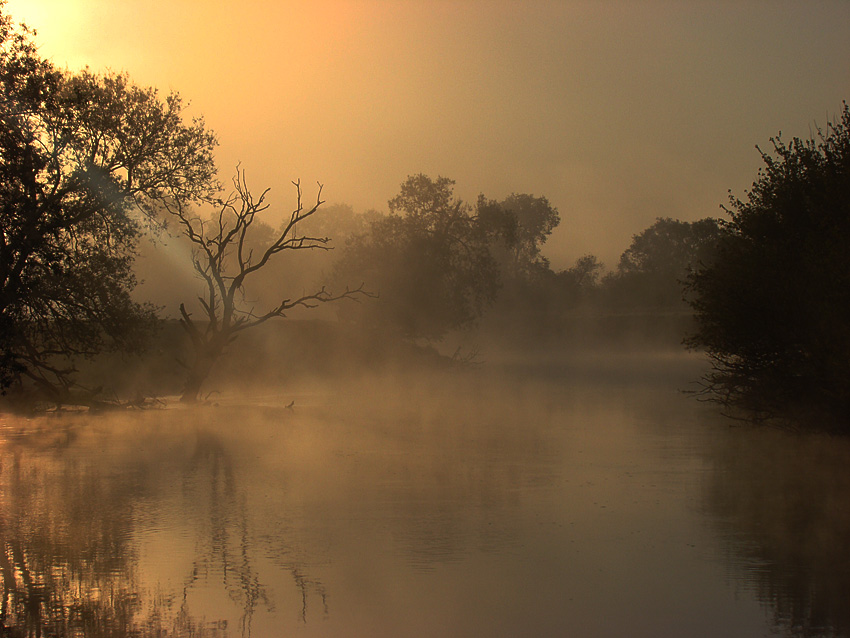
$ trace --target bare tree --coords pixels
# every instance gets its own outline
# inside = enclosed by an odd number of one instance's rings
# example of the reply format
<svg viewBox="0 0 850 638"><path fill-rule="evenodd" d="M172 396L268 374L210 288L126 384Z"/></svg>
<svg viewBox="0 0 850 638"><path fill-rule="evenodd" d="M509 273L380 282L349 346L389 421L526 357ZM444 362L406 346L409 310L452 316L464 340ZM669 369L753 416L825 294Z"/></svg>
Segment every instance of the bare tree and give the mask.
<svg viewBox="0 0 850 638"><path fill-rule="evenodd" d="M308 209L303 206L300 181L293 182L297 195L297 204L287 223L259 251L251 247L250 231L258 215L269 208L266 197L270 189L266 189L256 199L247 187L244 171L238 168L233 181L235 191L226 199L217 203L217 214L205 221L178 204L172 210L182 227L182 233L193 245L193 267L205 283L207 289L198 298L204 318L195 320L184 304L180 305L180 323L191 339L194 361L185 365L189 375L180 401L196 402L202 386L217 360L239 333L277 317L284 317L286 312L297 307L313 308L322 303L371 295L360 286L335 295L322 287L315 292L296 298L285 298L272 307L260 312L244 307L244 287L247 280L262 269L278 254L290 250L329 250L330 238L298 235L297 224L315 214L322 204L320 183L315 205Z"/></svg>

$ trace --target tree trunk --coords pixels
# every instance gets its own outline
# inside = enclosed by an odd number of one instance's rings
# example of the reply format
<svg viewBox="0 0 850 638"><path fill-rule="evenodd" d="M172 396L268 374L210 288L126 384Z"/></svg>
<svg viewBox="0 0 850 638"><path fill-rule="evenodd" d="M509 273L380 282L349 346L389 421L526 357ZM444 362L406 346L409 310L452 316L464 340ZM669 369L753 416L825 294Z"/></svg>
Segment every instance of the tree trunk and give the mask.
<svg viewBox="0 0 850 638"><path fill-rule="evenodd" d="M190 372L180 400L183 403L196 403L203 383L208 375L210 369L204 370L200 370L196 365Z"/></svg>
<svg viewBox="0 0 850 638"><path fill-rule="evenodd" d="M206 351L202 353L197 353L195 362L188 375L180 401L183 403L197 403L201 388L208 377L214 364L221 352Z"/></svg>

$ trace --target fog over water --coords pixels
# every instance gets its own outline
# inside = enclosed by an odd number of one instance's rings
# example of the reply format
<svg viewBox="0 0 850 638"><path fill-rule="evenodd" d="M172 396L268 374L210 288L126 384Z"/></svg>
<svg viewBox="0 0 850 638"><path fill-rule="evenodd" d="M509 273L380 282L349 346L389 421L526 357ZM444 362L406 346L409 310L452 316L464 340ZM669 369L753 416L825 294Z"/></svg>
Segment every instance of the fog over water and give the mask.
<svg viewBox="0 0 850 638"><path fill-rule="evenodd" d="M0 483L3 589L2 610L8 627L42 626L64 635L114 635L329 636L686 636L848 635L846 602L850 583L841 565L847 565L846 442L729 425L715 411L679 392L704 365L697 357L645 354L586 365L568 361L534 369L518 364L387 374L295 384L281 391L215 394L214 404L99 415L64 413L32 418L2 417Z"/></svg>
<svg viewBox="0 0 850 638"><path fill-rule="evenodd" d="M240 4L185 0L0 0L0 302L0 638L97 638L302 637L850 638L850 440L824 432L846 432L850 390L849 210L850 2L567 0L255 0ZM783 430L727 418L724 411L783 425Z"/></svg>

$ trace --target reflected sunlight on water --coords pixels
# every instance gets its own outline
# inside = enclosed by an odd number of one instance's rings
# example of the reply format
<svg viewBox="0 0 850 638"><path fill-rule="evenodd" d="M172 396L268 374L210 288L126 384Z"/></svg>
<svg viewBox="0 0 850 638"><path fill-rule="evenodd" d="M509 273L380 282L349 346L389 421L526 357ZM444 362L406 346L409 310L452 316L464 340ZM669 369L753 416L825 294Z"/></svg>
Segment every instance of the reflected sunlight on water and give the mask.
<svg viewBox="0 0 850 638"><path fill-rule="evenodd" d="M736 636L791 635L795 626L823 635L846 635L847 615L835 606L850 593L848 579L827 568L846 558L847 510L843 500L849 480L842 453L827 453L815 439L729 427L704 406L679 394L667 360L663 374L599 370L588 379L567 368L534 375L519 367L509 371L459 370L432 377L371 378L343 387L294 388L285 396L219 397L216 405L97 415L63 414L27 419L3 417L0 433L0 567L3 577L2 619L7 627L62 635L395 636ZM819 471L804 481L810 461Z"/></svg>

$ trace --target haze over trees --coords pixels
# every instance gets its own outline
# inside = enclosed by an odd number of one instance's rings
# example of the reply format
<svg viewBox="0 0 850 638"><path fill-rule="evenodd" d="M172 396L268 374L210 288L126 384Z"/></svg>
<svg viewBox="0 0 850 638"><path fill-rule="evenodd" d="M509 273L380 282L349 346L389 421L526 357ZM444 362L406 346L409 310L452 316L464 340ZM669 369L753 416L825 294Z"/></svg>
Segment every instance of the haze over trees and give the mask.
<svg viewBox="0 0 850 638"><path fill-rule="evenodd" d="M516 193L499 202L480 195L474 207L453 197L454 181L444 177L434 179L422 174L409 177L401 186L401 193L389 202L390 214L383 216L371 212L368 223L360 217L361 229L350 236L333 268L337 278L343 275L370 282L380 297L344 314L366 326L387 328L407 339L437 341L458 330L486 332L504 345L514 347L553 344L570 335L574 316L691 315L682 290L689 273L701 263L709 263L722 230L717 220L708 218L691 223L662 217L632 240L615 271L605 275L605 266L593 254L579 256L572 267L556 272L543 254L544 243L561 221L560 212L544 197ZM672 341L685 337L683 326ZM345 225L353 229L358 225L350 221Z"/></svg>
<svg viewBox="0 0 850 638"><path fill-rule="evenodd" d="M78 363L112 351L145 353L163 319L152 304L133 296L137 283L134 261L140 239L151 226L171 219L194 256L187 265L204 285L196 307L174 307L191 348L183 399L195 400L214 365L238 333L299 308L357 296L365 302L338 312L346 326L408 343L436 343L454 333L478 331L508 348L563 346L581 321L600 325L616 319L675 317L697 321L687 345L707 350L714 369L705 379L705 396L756 417L795 420L814 413L828 429L846 429L850 405L850 250L850 110L809 140L774 138L771 151L760 153L765 165L745 199L731 198L727 222L709 218L688 222L662 216L634 237L611 272L592 254L578 256L572 266L556 272L544 254L546 241L561 222L561 214L546 197L515 193L500 201L481 195L473 205L455 196L453 179L416 174L406 178L384 214L372 210L360 215L343 204L322 208L321 186L314 206L305 207L296 181L296 208L278 228L265 215L268 190L253 196L239 171L231 195L222 199L213 156L216 140L201 118L188 118L180 95L137 86L124 74L61 71L39 56L31 33L0 14L0 390L59 404L95 404L99 393L78 379ZM329 256L331 235L345 248Z"/></svg>
<svg viewBox="0 0 850 638"><path fill-rule="evenodd" d="M715 260L694 272L691 282L698 328L690 340L691 346L707 348L714 370L705 378L707 394L728 406L762 418L775 417L820 428L847 431L850 408L850 225L850 111L846 103L840 117L808 140L796 138L786 143L779 137L772 139L772 150L761 152L764 166L744 199L732 198L727 211L730 217Z"/></svg>
<svg viewBox="0 0 850 638"><path fill-rule="evenodd" d="M681 312L688 310L684 304L683 286L691 271L701 265L710 264L714 259L717 243L723 232L718 220L709 217L692 223L668 218L657 218L655 223L634 237L629 247L623 252L615 271L606 277L605 285L609 303L622 309Z"/></svg>
<svg viewBox="0 0 850 638"><path fill-rule="evenodd" d="M525 194L513 194L501 201L491 200L480 194L477 204L477 214L490 240L490 248L497 266L500 286L493 306L484 319L487 328L513 340L531 334L550 334L556 328L549 322L553 316L552 305L558 303L559 295L554 293L552 273L549 261L541 252L550 235L561 222L560 213L546 198Z"/></svg>
<svg viewBox="0 0 850 638"><path fill-rule="evenodd" d="M498 286L498 272L489 248L489 237L471 206L454 196L452 180L442 177L436 179L420 174L409 177L401 186L400 193L389 201L389 214L371 222L366 232L352 237L335 267L335 278L350 277L364 281L379 294L379 298L363 307L359 319L368 325L390 327L409 338L440 338L449 330L466 326L475 321L495 297Z"/></svg>
<svg viewBox="0 0 850 638"><path fill-rule="evenodd" d="M0 74L4 107L0 137L3 238L0 247L0 380L4 388L29 389L53 403L94 403L98 392L79 384L77 363L110 351L145 352L155 328L162 325L153 306L132 296L137 284L133 260L148 223L173 221L194 256L189 264L205 286L196 309L180 304L178 316L191 345L184 399L193 401L214 364L237 333L297 308L364 293L363 287L332 295L325 284L355 281L380 294L344 316L410 340L438 341L452 331L468 330L485 320L513 344L529 337L542 342L563 332L564 317L579 307L621 303L599 292L610 286L601 275L604 266L592 255L581 256L572 268L555 273L542 252L546 241L562 219L548 198L516 193L500 201L480 196L474 206L455 197L451 178L411 175L389 202L387 216L373 211L360 215L340 204L325 217L314 215L322 201L305 210L298 185L296 210L278 229L263 219L267 192L253 197L239 172L232 196L221 201L213 155L216 140L201 118L186 120L184 103L176 92L161 98L154 89L135 86L126 75L61 72L39 57L30 32L2 16ZM348 235L337 260L314 257L329 248L330 234ZM628 272L664 271L648 257ZM667 250L672 242L655 241L640 250L646 255ZM679 277L689 244L673 267ZM210 219L201 216L211 204L217 210ZM303 256L294 261L285 255L297 251ZM245 282L259 283L246 295Z"/></svg>
<svg viewBox="0 0 850 638"><path fill-rule="evenodd" d="M270 226L258 224L258 216L270 208L266 200L269 189L254 197L248 187L244 171L238 170L233 180L234 192L225 200L218 203L218 211L208 220L203 219L186 206L166 204L167 209L179 221L183 234L192 244L194 269L204 283L205 291L196 299L202 311L199 320L181 302L180 307L180 324L189 336L192 344L192 362L183 364L188 373L181 400L185 402L195 402L203 384L218 359L242 331L259 326L270 319L284 317L288 311L298 307L312 308L319 304L368 294L361 287L334 295L323 287L310 293L293 298L283 298L273 305L259 309L246 296L246 284L279 254L291 251L329 250L329 237L306 235L297 231L298 224L313 216L322 204L320 185L315 205L304 208L300 183L296 182L296 207L278 232L271 232Z"/></svg>

